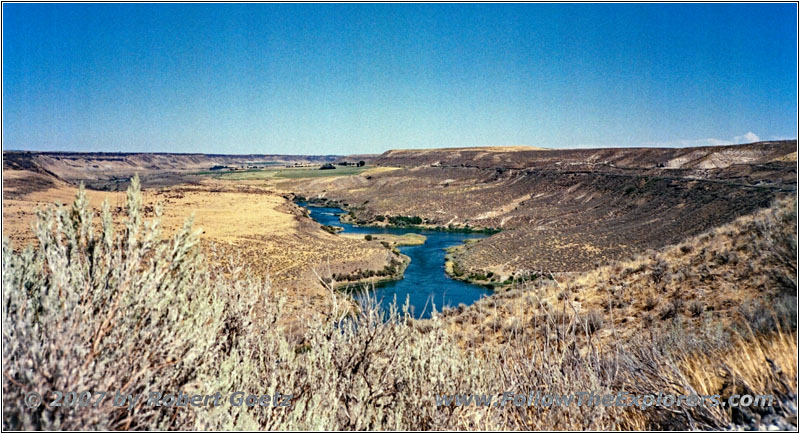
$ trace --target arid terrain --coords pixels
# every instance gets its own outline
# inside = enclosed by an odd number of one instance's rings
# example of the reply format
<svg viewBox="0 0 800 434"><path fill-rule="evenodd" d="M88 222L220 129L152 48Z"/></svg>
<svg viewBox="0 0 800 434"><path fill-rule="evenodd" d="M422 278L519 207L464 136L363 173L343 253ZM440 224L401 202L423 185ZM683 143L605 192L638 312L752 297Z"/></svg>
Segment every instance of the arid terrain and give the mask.
<svg viewBox="0 0 800 434"><path fill-rule="evenodd" d="M177 167L175 162L170 162L169 170L180 169L181 173L167 175L170 187L156 186L146 187L143 193L145 218L154 218L156 204L163 205L162 225L168 234L180 228L187 217L193 216L195 226L202 229L201 239L204 251L215 263L230 261L244 265L257 276L269 276L274 286L289 295L290 302L296 306L316 306L322 311L328 292L319 281L335 274L349 274L357 270L380 270L393 261L402 262L403 258L394 250L379 243L337 236L326 231L306 216L303 210L286 197L267 187L250 185L247 181L216 180L206 175L193 175L196 179L184 184L188 172L208 169L207 165L223 162L231 164L230 160L203 161L204 166ZM76 183L87 182L91 185L108 185L108 172L97 173L90 169L82 179L67 181L54 173L62 173L59 167L41 166L42 162L52 161L55 157L35 158L33 162L10 158L4 168L3 236L9 239L19 248L35 241L32 228L37 210L54 203L71 204L77 191ZM87 194L97 222L102 202L107 200L115 217L124 213L125 192L88 190ZM126 187L131 174L115 166L113 178L123 177ZM154 169L150 167L132 169L151 173ZM133 161L151 161L142 156ZM97 161L93 156L80 161ZM238 175L238 171L223 174Z"/></svg>
<svg viewBox="0 0 800 434"><path fill-rule="evenodd" d="M501 228L500 232L452 255L467 275L493 273L500 282L517 273L586 271L605 263L669 245L770 205L775 199L796 193L796 141L783 141L724 147L661 149L541 150L451 149L415 151L388 151L374 160L384 171L343 178L323 178L310 181L291 180L275 183L277 189L332 201L350 210L358 221L377 224L376 216L419 216L427 225L444 227Z"/></svg>
<svg viewBox="0 0 800 434"><path fill-rule="evenodd" d="M116 224L128 216L125 188L137 172L142 178L142 214L146 220L160 215L167 235L178 234L187 216L200 228L200 251L213 276L202 287L217 313L191 313L218 330L208 350L227 361L206 364L207 374L226 385L267 380L276 365L310 411L351 430L383 427L384 391L411 403L430 398L433 391L479 390L498 387L574 392L590 386L602 390L698 392L703 394L772 393L779 399L778 407L741 410L692 409L688 412L611 410L598 414L574 408L542 413L538 410L418 410L403 416L406 403L392 409L397 420L416 429L553 429L751 429L793 429L797 427L796 317L797 313L797 141L700 148L552 150L526 147L399 150L377 155L308 157L118 154L3 153L3 235L16 249L37 241L32 229L37 211L53 203L72 204L80 183L85 183L94 226L100 229L104 199ZM449 307L433 319L386 322L383 314L364 307L353 330L330 334L331 319L354 314L350 296L327 288L400 278L408 259L396 246L425 243L423 235L345 235L312 220L297 198L343 208L345 220L362 225L418 227L446 231L483 231L487 236L450 249L445 269L452 277L491 287L496 292L472 304ZM137 414L135 421L121 412L109 421L91 422L72 415L74 426L150 427L219 426L230 419ZM293 413L275 413L266 418L229 423L226 427L316 427ZM24 268L37 261L16 253L8 268L19 282L38 278ZM347 412L325 413L314 399L339 399ZM52 241L39 230L39 249L51 251L67 241ZM248 374L232 375L225 363L240 366L247 361ZM75 209L66 213L76 227L87 224ZM270 278L263 294L251 278ZM250 348L259 348L258 362L251 364ZM184 260L162 259L165 268ZM54 229L75 235L69 225ZM198 336L180 344L192 348ZM242 265L244 276L231 270ZM347 416L361 410L363 418Z"/></svg>
<svg viewBox="0 0 800 434"><path fill-rule="evenodd" d="M166 221L175 226L193 212L206 240L220 242L219 249L242 256L256 270L268 271L273 279L290 288L313 286L316 276L311 269L326 275L381 268L393 256L378 244L332 236L310 221L289 199L300 196L338 205L349 211L354 222L381 225L398 216L420 216L424 226L457 229L496 229L496 235L454 250L450 256L458 271L453 277L494 285L535 273L578 272L670 245L765 207L780 198L796 193L796 141L781 141L722 147L560 150L525 147L467 148L388 151L381 155L307 157L303 156L249 155L242 156L165 154L4 153L4 236L20 241L31 238L28 229L35 206L54 201L69 202L79 181L96 190L123 190L132 174L139 173L149 201L169 203ZM324 162L370 161L363 167L340 166L328 172L316 169ZM122 194L91 192L96 207L105 195L113 203L122 203ZM492 279L479 279L491 272Z"/></svg>

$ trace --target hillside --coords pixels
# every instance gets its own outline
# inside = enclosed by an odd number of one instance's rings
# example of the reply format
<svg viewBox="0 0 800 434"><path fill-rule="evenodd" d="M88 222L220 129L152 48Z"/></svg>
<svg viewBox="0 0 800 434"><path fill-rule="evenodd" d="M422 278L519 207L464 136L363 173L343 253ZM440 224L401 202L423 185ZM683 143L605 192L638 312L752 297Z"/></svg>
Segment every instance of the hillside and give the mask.
<svg viewBox="0 0 800 434"><path fill-rule="evenodd" d="M227 264L231 257L246 262L252 276L269 277L278 292L286 296L288 305L302 316L327 311L327 291L318 279L335 274L348 275L363 271L379 272L394 263L403 262L403 257L390 248L358 238L354 239L331 234L309 218L303 210L288 199L270 189L204 179L197 185L147 189L142 192L143 208L142 215L146 218L155 218L157 203L165 207L160 226L170 236L181 228L185 219L192 216L195 225L202 230L199 243L202 252L216 265ZM37 245L33 227L38 211L52 204L70 204L79 189L50 175L18 170L4 170L3 237L11 241L14 249L18 251L29 245ZM87 190L88 206L98 223L103 201L108 201L112 216L119 220L124 214L125 192Z"/></svg>
<svg viewBox="0 0 800 434"><path fill-rule="evenodd" d="M219 258L200 255L196 234L189 224L162 243L159 226L140 218L152 213L133 182L121 217L106 208L94 226L85 195L78 195L72 207L40 213L36 232L39 248L20 252L3 243L3 341L3 362L9 368L3 382L3 428L12 430L93 429L169 430L558 430L795 430L797 426L796 263L797 248L796 197L659 252L558 281L538 279L521 282L515 289L422 321L380 311L369 301L353 316L345 294L326 293L330 311L298 321L283 292L263 276L254 275L235 249ZM30 390L111 390L120 383L132 395L158 390L253 390L288 395L289 406L261 412L233 404L209 408L158 408L113 406L110 400L76 411L65 406L25 406ZM774 404L737 408L702 405L649 406L531 405L462 406L436 403L441 395L482 394L502 403L505 391L524 396L535 391L560 395L591 392L600 395L633 394L718 395L723 402L735 394L773 394ZM170 191L167 209L187 204L175 196L190 191ZM242 197L230 197L228 203L240 203ZM219 199L198 207L218 206ZM232 230L223 223L216 231Z"/></svg>
<svg viewBox="0 0 800 434"><path fill-rule="evenodd" d="M571 166L575 169L602 167L621 169L645 169L658 168L681 169L718 169L737 164L763 164L783 158L795 152L797 147L796 141L783 141L761 142L739 145L677 148L621 148L587 149L554 149L519 147L463 148L449 148L418 150L391 150L382 154L374 160L375 164L407 167L431 165L488 168L516 169L539 168L563 168Z"/></svg>
<svg viewBox="0 0 800 434"><path fill-rule="evenodd" d="M580 384L615 382L611 389L650 393L654 390L690 389L697 393L727 397L733 394L772 393L783 401L774 408L729 409L685 416L647 411L632 417L645 419L648 429L679 429L681 425L714 421L725 429L792 430L797 426L796 400L797 368L797 200L795 196L760 211L658 251L573 276L554 276L548 273L517 283L510 291L480 300L472 305L446 309L444 322L467 352L512 357L505 354L530 355L534 360L554 352L552 370L544 362L533 384L558 382L566 390ZM575 367L574 357L581 367L570 373L566 384L561 384L564 367ZM591 364L594 376L584 370Z"/></svg>
<svg viewBox="0 0 800 434"><path fill-rule="evenodd" d="M761 334L794 329L797 310L797 196L777 202L772 206L664 248L637 256L631 260L615 262L588 272L557 276L545 271L533 278L519 281L508 291L449 312L448 320L467 345L480 345L507 341L507 328L532 323L540 315L576 312L583 316L594 316L595 328L592 332L595 342L636 344L640 340L652 341L653 336L666 339L671 331L677 329L697 342L712 338L721 342L729 339L720 333L740 332Z"/></svg>
<svg viewBox="0 0 800 434"><path fill-rule="evenodd" d="M145 186L166 186L187 182L196 182L214 166L252 167L267 164L278 164L309 163L320 164L334 161L339 157L334 155L318 156L264 154L238 155L206 154L146 153L110 153L43 152L3 151L3 169L27 170L39 173L47 173L68 182L76 184L81 181L91 188L105 190L124 190L130 177L139 174Z"/></svg>
<svg viewBox="0 0 800 434"><path fill-rule="evenodd" d="M493 152L468 149L448 150L394 151L384 153L375 163L385 165L386 170L348 177L278 182L276 188L343 206L353 213L354 220L376 225L379 216L419 216L427 225L448 228L498 228L501 232L453 253L453 258L464 272L464 277L492 272L496 277L485 284L498 284L515 274L524 274L541 270L564 272L587 271L598 265L669 245L768 206L775 200L796 193L796 163L771 161L778 156L796 151L796 141L709 148L500 151ZM718 168L699 169L712 160Z"/></svg>

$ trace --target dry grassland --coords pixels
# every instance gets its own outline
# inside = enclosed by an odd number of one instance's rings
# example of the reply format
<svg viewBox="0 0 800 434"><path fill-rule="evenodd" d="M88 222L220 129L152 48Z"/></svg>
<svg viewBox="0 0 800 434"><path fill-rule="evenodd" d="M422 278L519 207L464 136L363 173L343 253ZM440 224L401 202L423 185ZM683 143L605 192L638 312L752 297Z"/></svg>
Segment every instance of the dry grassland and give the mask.
<svg viewBox="0 0 800 434"><path fill-rule="evenodd" d="M288 293L290 305L306 310L309 305L325 311L328 293L318 279L337 274L349 274L362 270L381 270L393 259L399 259L399 254L377 241L369 242L362 237L346 237L330 234L305 215L304 211L289 200L271 190L242 183L236 183L210 180L198 186L181 186L143 190L144 215L147 219L155 216L155 204L162 203L164 210L161 221L166 234L171 234L182 226L186 218L193 216L196 227L202 230L200 238L205 253L213 263L226 263L230 260L239 261L257 276L269 276L275 288ZM35 241L31 228L37 209L53 203L68 204L74 200L77 189L64 183L53 187L35 191L5 199L3 208L4 236L20 247ZM95 212L95 223L99 222L99 210L104 199L108 201L115 219L124 212L125 192L104 192L87 190L87 197Z"/></svg>

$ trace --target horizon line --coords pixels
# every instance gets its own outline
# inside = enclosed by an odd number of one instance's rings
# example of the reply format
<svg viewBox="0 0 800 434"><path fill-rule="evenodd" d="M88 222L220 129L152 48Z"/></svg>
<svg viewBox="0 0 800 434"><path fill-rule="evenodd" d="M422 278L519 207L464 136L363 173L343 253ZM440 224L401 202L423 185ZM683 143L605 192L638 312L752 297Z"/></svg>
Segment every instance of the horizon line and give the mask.
<svg viewBox="0 0 800 434"><path fill-rule="evenodd" d="M3 153L67 154L153 154L176 155L235 156L324 156L381 155L388 152L409 151L454 150L476 150L497 149L497 152L503 152L502 148L514 149L527 148L522 151L571 151L621 149L687 149L720 148L786 142L798 142L797 138L792 139L762 140L754 142L724 144L673 146L608 146L588 147L550 148L538 146L524 145L472 146L439 147L423 148L402 148L390 149L377 153L353 153L347 154L331 153L309 154L261 153L214 153L192 152L142 151L82 151L48 150L2 149Z"/></svg>

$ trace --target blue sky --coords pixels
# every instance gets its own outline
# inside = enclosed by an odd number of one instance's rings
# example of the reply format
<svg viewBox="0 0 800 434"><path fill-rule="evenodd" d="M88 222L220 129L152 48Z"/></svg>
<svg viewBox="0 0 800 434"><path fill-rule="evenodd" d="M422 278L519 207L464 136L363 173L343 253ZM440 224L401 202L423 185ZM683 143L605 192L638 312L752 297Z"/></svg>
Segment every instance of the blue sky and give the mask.
<svg viewBox="0 0 800 434"><path fill-rule="evenodd" d="M3 4L3 149L102 151L325 154L376 153L395 148L525 145L559 148L622 146L687 146L797 137L797 13L795 4L552 5L542 4L393 5L143 4Z"/></svg>

